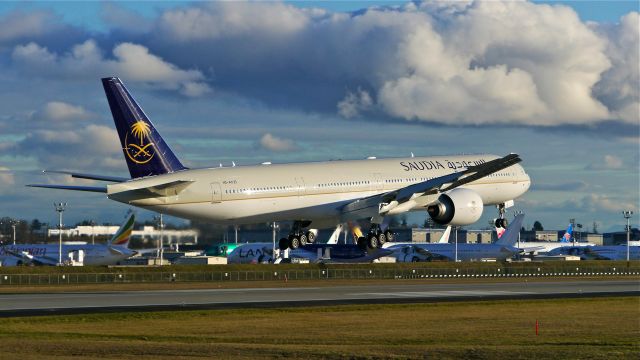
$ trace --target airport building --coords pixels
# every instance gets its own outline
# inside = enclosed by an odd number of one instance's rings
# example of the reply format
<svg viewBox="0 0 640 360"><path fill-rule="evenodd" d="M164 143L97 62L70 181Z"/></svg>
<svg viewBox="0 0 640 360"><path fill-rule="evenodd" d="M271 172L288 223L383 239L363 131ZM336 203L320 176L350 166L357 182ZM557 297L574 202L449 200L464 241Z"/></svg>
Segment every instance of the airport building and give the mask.
<svg viewBox="0 0 640 360"><path fill-rule="evenodd" d="M493 241L494 231L490 230L469 230L461 229L457 231L458 243L483 244L488 244ZM413 228L411 231L411 241L417 243L433 243L438 242L446 229L432 228ZM449 242L453 242L456 237L455 230L452 230Z"/></svg>

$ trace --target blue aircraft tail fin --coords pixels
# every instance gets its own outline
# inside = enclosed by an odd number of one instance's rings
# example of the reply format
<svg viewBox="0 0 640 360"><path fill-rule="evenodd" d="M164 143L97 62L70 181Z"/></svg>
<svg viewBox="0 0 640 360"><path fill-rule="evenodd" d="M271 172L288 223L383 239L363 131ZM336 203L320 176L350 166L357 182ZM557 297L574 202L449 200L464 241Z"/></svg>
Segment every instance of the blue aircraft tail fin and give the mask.
<svg viewBox="0 0 640 360"><path fill-rule="evenodd" d="M121 143L126 161L132 178L136 178L164 174L186 169L164 141L142 109L127 90L119 78L115 77L102 78L103 85Z"/></svg>
<svg viewBox="0 0 640 360"><path fill-rule="evenodd" d="M523 220L525 215L521 213L516 215L514 219L508 226L503 234L500 238L496 243L497 245L508 246L514 247L518 240L521 229Z"/></svg>
<svg viewBox="0 0 640 360"><path fill-rule="evenodd" d="M570 223L565 233L561 239L560 241L566 243L570 242L572 237L572 223Z"/></svg>

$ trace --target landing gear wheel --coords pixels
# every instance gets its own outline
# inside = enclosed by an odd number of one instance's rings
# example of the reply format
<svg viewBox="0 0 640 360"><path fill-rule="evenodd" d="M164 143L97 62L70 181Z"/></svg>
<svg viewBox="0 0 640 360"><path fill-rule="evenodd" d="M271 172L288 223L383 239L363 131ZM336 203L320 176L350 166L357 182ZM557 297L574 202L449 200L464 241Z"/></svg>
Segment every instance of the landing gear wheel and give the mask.
<svg viewBox="0 0 640 360"><path fill-rule="evenodd" d="M372 234L370 234L367 239L367 246L372 249L373 249L377 248L378 242L378 240L376 236Z"/></svg>
<svg viewBox="0 0 640 360"><path fill-rule="evenodd" d="M380 233L377 237L377 244L379 248L383 248L381 247L386 243L387 239L385 234L384 233Z"/></svg>
<svg viewBox="0 0 640 360"><path fill-rule="evenodd" d="M418 257L414 256L414 258L413 256L411 262L418 262L420 261Z"/></svg>
<svg viewBox="0 0 640 360"><path fill-rule="evenodd" d="M315 234L312 231L308 231L306 234L308 243L311 244L313 244L314 243L316 238Z"/></svg>
<svg viewBox="0 0 640 360"><path fill-rule="evenodd" d="M289 239L290 245L289 247L294 250L299 248L300 246L300 239L294 236Z"/></svg>
<svg viewBox="0 0 640 360"><path fill-rule="evenodd" d="M394 236L395 234L391 231L388 230L384 232L385 237L387 242L393 242L394 240Z"/></svg>
<svg viewBox="0 0 640 360"><path fill-rule="evenodd" d="M357 244L360 249L362 250L366 250L367 248L367 239L364 237L359 237L357 240Z"/></svg>
<svg viewBox="0 0 640 360"><path fill-rule="evenodd" d="M281 238L279 241L279 249L283 251L289 248L289 240L286 238Z"/></svg>
<svg viewBox="0 0 640 360"><path fill-rule="evenodd" d="M299 238L300 242L300 246L306 246L307 244L307 239L308 241L307 235L303 234L301 234Z"/></svg>

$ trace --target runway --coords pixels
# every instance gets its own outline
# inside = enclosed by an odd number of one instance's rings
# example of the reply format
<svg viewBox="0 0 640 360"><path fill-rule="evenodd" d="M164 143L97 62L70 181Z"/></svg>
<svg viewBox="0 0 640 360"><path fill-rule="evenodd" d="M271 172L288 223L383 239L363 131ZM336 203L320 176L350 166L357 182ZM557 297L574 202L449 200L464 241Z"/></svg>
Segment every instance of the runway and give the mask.
<svg viewBox="0 0 640 360"><path fill-rule="evenodd" d="M636 280L595 280L539 282L476 283L363 285L326 287L298 287L223 289L134 291L15 294L0 295L0 317L54 314L65 314L98 312L228 308L269 307L377 303L393 303L459 301L491 299L516 299L640 295L640 282Z"/></svg>

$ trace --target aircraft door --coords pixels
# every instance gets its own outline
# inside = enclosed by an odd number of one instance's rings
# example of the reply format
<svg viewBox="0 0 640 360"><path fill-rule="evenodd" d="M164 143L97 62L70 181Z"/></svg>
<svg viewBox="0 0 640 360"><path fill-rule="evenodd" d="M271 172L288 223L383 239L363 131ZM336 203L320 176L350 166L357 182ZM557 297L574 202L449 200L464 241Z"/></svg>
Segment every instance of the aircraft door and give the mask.
<svg viewBox="0 0 640 360"><path fill-rule="evenodd" d="M306 191L306 189L304 181L302 177L296 177L295 180L297 187L297 194L300 196L305 195Z"/></svg>
<svg viewBox="0 0 640 360"><path fill-rule="evenodd" d="M218 203L222 201L222 192L221 188L220 183L216 182L212 183L211 183L212 203Z"/></svg>
<svg viewBox="0 0 640 360"><path fill-rule="evenodd" d="M374 173L373 176L373 182L371 185L370 189L376 191L380 191L384 190L382 175L379 173Z"/></svg>

